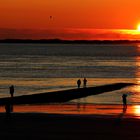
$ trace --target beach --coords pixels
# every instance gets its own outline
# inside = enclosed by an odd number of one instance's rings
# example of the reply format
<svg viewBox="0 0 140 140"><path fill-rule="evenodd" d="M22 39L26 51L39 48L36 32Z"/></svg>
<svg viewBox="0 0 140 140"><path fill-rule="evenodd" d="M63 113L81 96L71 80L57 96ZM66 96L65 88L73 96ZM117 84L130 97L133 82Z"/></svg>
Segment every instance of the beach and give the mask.
<svg viewBox="0 0 140 140"><path fill-rule="evenodd" d="M118 140L126 139L131 140L136 140L140 139L140 134L139 132L140 128L140 124L139 113L134 112L136 107L132 105L129 105L125 113L121 105L96 105L93 111L94 113L87 114L79 113L81 114L71 113L44 113L32 111L32 112L25 110L25 112L20 112L15 106L15 112L12 113L10 118L7 118L5 113L3 112L0 113L0 138L3 139L32 139L36 140L41 139L48 139L52 140L59 139L63 140L80 139L82 140L87 139L93 139L100 140L104 139L113 140L111 139ZM99 107L102 113L99 112ZM56 104L55 106L55 107L57 111ZM137 108L139 108L138 105ZM109 112L107 111L110 110Z"/></svg>
<svg viewBox="0 0 140 140"><path fill-rule="evenodd" d="M1 65L0 74L0 137L2 140L9 139L22 140L29 139L37 140L41 139L60 140L69 140L73 139L80 140L90 139L101 140L105 139L112 140L119 140L124 139L133 140L140 139L139 129L140 131L140 98L139 94L140 90L139 85L139 45L99 44L16 44L0 44L0 67ZM14 111L11 115L11 118L7 118L5 112L5 108L4 106L10 96L9 91L9 86L14 85L15 89L14 97ZM85 76L87 79L87 89L83 91L83 82L81 85L80 89L77 89L77 81L80 77L82 81ZM128 105L127 109L123 109L122 104L122 94L128 94ZM137 85L131 86L123 86L124 88L118 83L134 83Z"/></svg>
<svg viewBox="0 0 140 140"><path fill-rule="evenodd" d="M0 17L1 20L0 25L0 140L79 140L140 140L140 47L140 0L100 0L36 0L1 0L0 7L1 12Z"/></svg>

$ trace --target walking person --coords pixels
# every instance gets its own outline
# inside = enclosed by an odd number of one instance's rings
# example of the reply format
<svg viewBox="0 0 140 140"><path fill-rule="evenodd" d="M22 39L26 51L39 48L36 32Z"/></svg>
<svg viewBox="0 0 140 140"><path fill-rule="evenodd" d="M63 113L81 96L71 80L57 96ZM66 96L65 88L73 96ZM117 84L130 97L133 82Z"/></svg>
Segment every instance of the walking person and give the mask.
<svg viewBox="0 0 140 140"><path fill-rule="evenodd" d="M79 80L78 78L77 83L78 88L80 88L81 82L80 78Z"/></svg>
<svg viewBox="0 0 140 140"><path fill-rule="evenodd" d="M14 95L14 86L12 84L9 88L11 97L15 96Z"/></svg>
<svg viewBox="0 0 140 140"><path fill-rule="evenodd" d="M122 96L123 106L125 108L127 108L127 94L123 94Z"/></svg>
<svg viewBox="0 0 140 140"><path fill-rule="evenodd" d="M83 87L86 88L87 84L87 80L88 79L84 78L83 83Z"/></svg>
<svg viewBox="0 0 140 140"><path fill-rule="evenodd" d="M13 107L12 103L14 95L14 92L15 90L13 85L12 84L9 88L11 97L11 105L10 106L11 110L10 108L11 112L13 112Z"/></svg>

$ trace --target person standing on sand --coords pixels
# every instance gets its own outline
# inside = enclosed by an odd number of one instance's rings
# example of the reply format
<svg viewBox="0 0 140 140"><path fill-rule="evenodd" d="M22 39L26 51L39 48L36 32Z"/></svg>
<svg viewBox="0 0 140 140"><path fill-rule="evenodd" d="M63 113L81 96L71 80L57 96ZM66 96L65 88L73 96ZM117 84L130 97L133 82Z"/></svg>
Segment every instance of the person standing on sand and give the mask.
<svg viewBox="0 0 140 140"><path fill-rule="evenodd" d="M80 88L81 82L80 78L79 80L78 78L77 83L78 88Z"/></svg>
<svg viewBox="0 0 140 140"><path fill-rule="evenodd" d="M125 109L127 106L127 94L123 94L122 96L123 106Z"/></svg>
<svg viewBox="0 0 140 140"><path fill-rule="evenodd" d="M86 88L87 83L87 79L85 78L84 77L83 83L83 87Z"/></svg>
<svg viewBox="0 0 140 140"><path fill-rule="evenodd" d="M11 97L11 103L9 103L10 105L11 110L10 108L11 112L13 112L13 109L12 100L14 96L14 90L15 92L14 87L12 84L9 88Z"/></svg>

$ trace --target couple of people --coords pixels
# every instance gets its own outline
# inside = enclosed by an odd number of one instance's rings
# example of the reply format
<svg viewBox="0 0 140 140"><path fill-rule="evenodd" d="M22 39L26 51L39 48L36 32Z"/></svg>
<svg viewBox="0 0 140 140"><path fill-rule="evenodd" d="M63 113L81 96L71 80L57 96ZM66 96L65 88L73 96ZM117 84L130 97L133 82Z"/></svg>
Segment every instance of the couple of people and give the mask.
<svg viewBox="0 0 140 140"><path fill-rule="evenodd" d="M87 84L87 79L85 77L83 80L83 87L86 88ZM78 88L80 88L81 84L81 80L79 79L78 78L77 83Z"/></svg>

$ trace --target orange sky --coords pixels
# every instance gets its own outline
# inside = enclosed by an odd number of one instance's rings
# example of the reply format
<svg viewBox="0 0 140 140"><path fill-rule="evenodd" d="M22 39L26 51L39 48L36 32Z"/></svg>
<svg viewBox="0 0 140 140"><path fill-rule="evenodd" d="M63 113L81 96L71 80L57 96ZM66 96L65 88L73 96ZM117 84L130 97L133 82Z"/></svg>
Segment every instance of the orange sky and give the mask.
<svg viewBox="0 0 140 140"><path fill-rule="evenodd" d="M9 38L11 36L7 32L7 29L14 29L14 31L9 30L12 35L13 32L15 38L18 38L18 35L26 37L32 38L32 34L34 29L34 32L40 32L40 35L35 37L36 38L49 38L49 33L51 38L53 38L52 34L50 30L52 30L53 30L53 35L58 38L60 37L58 31L62 34L67 34L69 37L68 33L72 28L72 31L76 30L76 32L81 29L81 31L78 31L78 35L84 36L85 29L105 29L106 33L110 33L106 30L111 29L127 29L131 30L136 28L137 25L140 21L140 7L139 9L140 1L138 0L1 0L0 5L0 20L1 18L0 25L0 37L4 38L5 37ZM49 30L48 36L41 36L43 30L43 35L46 30ZM54 29L57 30L57 34L54 34ZM86 39L89 32L90 31L86 32ZM27 29L31 31L26 32ZM96 32L93 33L95 37ZM75 40L76 38L79 36L75 36ZM50 20L50 15L52 17ZM131 37L127 35L128 38ZM4 28L6 31L3 31ZM106 36L103 37L106 39ZM98 30L98 34L100 34ZM84 34L83 32L84 29ZM112 35L112 30L111 33ZM30 37L29 36L30 33Z"/></svg>

